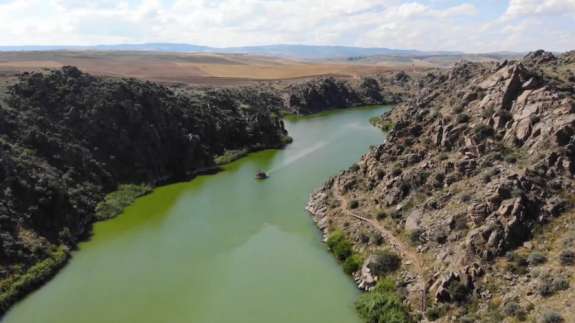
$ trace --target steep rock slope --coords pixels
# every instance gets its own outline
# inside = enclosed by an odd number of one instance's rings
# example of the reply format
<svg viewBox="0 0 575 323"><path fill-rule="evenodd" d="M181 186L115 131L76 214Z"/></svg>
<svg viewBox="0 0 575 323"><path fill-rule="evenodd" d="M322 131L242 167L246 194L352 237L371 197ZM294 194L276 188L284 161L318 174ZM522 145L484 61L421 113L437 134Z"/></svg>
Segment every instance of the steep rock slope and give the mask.
<svg viewBox="0 0 575 323"><path fill-rule="evenodd" d="M406 299L414 312L423 311L431 319L444 314L442 321L477 321L502 320L507 316L539 318L544 316L569 315L568 300L575 300L573 289L567 288L575 273L571 265L574 261L575 227L572 223L575 198L575 93L573 52L558 57L539 51L528 55L522 61L497 64L461 63L447 73L429 73L419 81L418 95L378 121L392 129L385 144L373 148L354 166L331 179L311 197L308 208L325 234L341 230L353 243L356 250L368 256L382 248L392 249L403 257L403 270L396 276L407 295ZM374 282L366 264L356 275L361 287L370 289ZM528 258L537 258L536 253L542 253L549 261L543 266ZM565 241L564 250L556 250L561 241ZM553 301L553 295L566 303ZM553 228L555 235L545 235ZM552 276L544 279L543 271ZM563 313L547 313L548 309ZM542 287L550 279L548 288Z"/></svg>
<svg viewBox="0 0 575 323"><path fill-rule="evenodd" d="M280 96L282 96L284 103L284 109L290 113L303 114L310 114L336 108L343 108L367 105L384 104L398 103L399 99L397 92L404 89L398 87L387 91L389 78L382 78L378 79L370 77L366 77L356 80L344 80L331 77L326 78L320 78L292 84L280 90Z"/></svg>
<svg viewBox="0 0 575 323"><path fill-rule="evenodd" d="M225 90L206 91L192 95L179 94L163 86L131 79L108 80L87 75L72 66L45 74L39 73L25 74L4 93L5 102L0 102L0 314L19 297L45 280L66 261L69 251L89 230L94 218L95 206L105 195L124 183L145 183L153 185L165 182L188 179L198 172L215 168L214 157L228 150L252 150L281 147L288 137L279 114L277 102L266 93Z"/></svg>

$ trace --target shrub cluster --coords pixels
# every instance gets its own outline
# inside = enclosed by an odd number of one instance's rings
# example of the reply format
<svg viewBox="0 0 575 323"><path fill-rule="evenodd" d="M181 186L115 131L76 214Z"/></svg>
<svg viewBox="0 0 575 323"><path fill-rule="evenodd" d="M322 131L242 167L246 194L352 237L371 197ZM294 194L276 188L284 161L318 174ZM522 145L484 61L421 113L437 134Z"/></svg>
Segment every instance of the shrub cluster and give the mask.
<svg viewBox="0 0 575 323"><path fill-rule="evenodd" d="M523 275L527 273L527 268L529 264L528 260L523 256L517 253L511 252L509 252L506 256L508 261L507 266L507 270L515 274L519 275Z"/></svg>
<svg viewBox="0 0 575 323"><path fill-rule="evenodd" d="M564 320L562 316L559 313L555 312L548 312L544 313L541 319L541 323L560 323L564 322Z"/></svg>
<svg viewBox="0 0 575 323"><path fill-rule="evenodd" d="M373 323L407 323L411 321L406 309L403 305L402 301L396 292L395 282L389 278L383 278L378 284L374 290L360 296L356 302L356 308L360 315L366 322Z"/></svg>
<svg viewBox="0 0 575 323"><path fill-rule="evenodd" d="M547 257L545 255L538 251L532 251L527 258L527 262L532 266L535 266L543 264L547 261Z"/></svg>
<svg viewBox="0 0 575 323"><path fill-rule="evenodd" d="M401 264L401 258L395 253L386 249L379 251L375 253L373 262L369 263L369 268L372 273L378 276L382 276L395 271L399 269Z"/></svg>
<svg viewBox="0 0 575 323"><path fill-rule="evenodd" d="M560 257L560 261L562 265L566 266L570 266L575 265L575 251L571 250L565 250L561 252Z"/></svg>
<svg viewBox="0 0 575 323"><path fill-rule="evenodd" d="M363 262L363 258L359 254L355 254L352 248L352 244L345 236L342 232L338 230L333 232L328 238L326 243L328 247L336 257L339 261L343 262L343 269L347 274L351 274L356 271L360 269Z"/></svg>
<svg viewBox="0 0 575 323"><path fill-rule="evenodd" d="M100 221L110 219L120 214L123 210L134 202L138 198L151 192L152 188L147 185L140 185L129 184L125 185L120 185L117 191L111 193L106 196L105 199L96 206L96 218Z"/></svg>
<svg viewBox="0 0 575 323"><path fill-rule="evenodd" d="M557 291L565 290L569 288L569 281L565 278L560 276L556 277L552 277L551 275L543 275L539 280L538 286L537 286L539 294L542 296L547 297L554 295Z"/></svg>

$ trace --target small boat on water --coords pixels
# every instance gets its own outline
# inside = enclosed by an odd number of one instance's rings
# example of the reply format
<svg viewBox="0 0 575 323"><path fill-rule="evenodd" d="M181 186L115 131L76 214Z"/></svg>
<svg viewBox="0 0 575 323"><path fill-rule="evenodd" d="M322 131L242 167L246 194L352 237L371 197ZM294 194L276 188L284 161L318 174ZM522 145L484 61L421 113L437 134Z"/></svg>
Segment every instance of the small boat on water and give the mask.
<svg viewBox="0 0 575 323"><path fill-rule="evenodd" d="M268 177L267 173L266 173L263 171L258 171L256 175L256 179L260 180L267 179Z"/></svg>

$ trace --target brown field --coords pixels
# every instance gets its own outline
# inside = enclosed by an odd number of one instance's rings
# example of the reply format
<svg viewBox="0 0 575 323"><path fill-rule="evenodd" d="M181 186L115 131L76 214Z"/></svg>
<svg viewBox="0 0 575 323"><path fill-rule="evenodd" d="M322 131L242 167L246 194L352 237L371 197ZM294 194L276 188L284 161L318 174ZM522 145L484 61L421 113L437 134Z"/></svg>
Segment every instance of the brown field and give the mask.
<svg viewBox="0 0 575 323"><path fill-rule="evenodd" d="M357 64L333 62L310 62L271 57L234 54L133 52L63 52L0 52L0 75L10 73L57 68L67 65L77 66L83 71L98 75L117 77L132 77L168 83L180 83L190 86L217 85L230 85L262 81L300 79L309 77L330 75L355 78L366 75L400 70L406 66L396 65Z"/></svg>

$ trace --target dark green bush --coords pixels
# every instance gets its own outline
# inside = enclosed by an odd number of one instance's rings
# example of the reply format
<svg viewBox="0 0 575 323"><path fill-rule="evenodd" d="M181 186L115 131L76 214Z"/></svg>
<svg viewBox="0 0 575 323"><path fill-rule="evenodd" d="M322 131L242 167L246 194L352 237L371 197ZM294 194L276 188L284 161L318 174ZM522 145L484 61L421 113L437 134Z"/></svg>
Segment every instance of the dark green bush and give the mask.
<svg viewBox="0 0 575 323"><path fill-rule="evenodd" d="M344 261L343 265L343 269L346 274L350 275L360 269L363 263L363 258L359 255L355 254L350 256Z"/></svg>
<svg viewBox="0 0 575 323"><path fill-rule="evenodd" d="M375 233L371 235L370 240L372 243L378 246L382 245L384 243L384 239L382 235L379 233Z"/></svg>
<svg viewBox="0 0 575 323"><path fill-rule="evenodd" d="M411 243L411 244L416 246L421 244L424 243L423 234L426 232L422 229L416 229L410 232L409 233L409 239Z"/></svg>
<svg viewBox="0 0 575 323"><path fill-rule="evenodd" d="M376 215L376 219L378 220L382 220L386 218L387 217L387 213L385 211L381 210L379 210Z"/></svg>
<svg viewBox="0 0 575 323"><path fill-rule="evenodd" d="M541 322L544 323L560 323L564 322L564 320L562 316L558 313L554 312L547 312L545 313L544 313L541 319Z"/></svg>
<svg viewBox="0 0 575 323"><path fill-rule="evenodd" d="M467 123L470 119L469 115L468 115L464 113L460 113L462 114L458 114L456 118L457 123Z"/></svg>
<svg viewBox="0 0 575 323"><path fill-rule="evenodd" d="M523 275L527 273L527 268L529 264L527 260L524 256L521 255L516 253L511 252L506 255L506 256L508 260L507 266L507 270L515 274L519 275Z"/></svg>
<svg viewBox="0 0 575 323"><path fill-rule="evenodd" d="M328 238L327 242L326 242L329 248L334 254L338 260L343 261L352 255L352 245L344 236L343 232L339 231L335 231L335 232L331 234Z"/></svg>
<svg viewBox="0 0 575 323"><path fill-rule="evenodd" d="M530 266L535 266L543 264L547 261L547 259L545 255L538 251L534 251L530 253L527 259L528 262Z"/></svg>
<svg viewBox="0 0 575 323"><path fill-rule="evenodd" d="M463 283L458 280L452 280L448 286L447 289L451 299L454 303L455 302L459 303L464 302L467 298L469 290L463 285Z"/></svg>
<svg viewBox="0 0 575 323"><path fill-rule="evenodd" d="M518 303L514 302L508 302L503 308L503 312L506 316L519 318L517 319L522 320L523 320L527 317L525 312Z"/></svg>
<svg viewBox="0 0 575 323"><path fill-rule="evenodd" d="M560 257L560 261L562 265L566 266L570 266L575 265L575 252L571 250L565 250L561 252Z"/></svg>
<svg viewBox="0 0 575 323"><path fill-rule="evenodd" d="M492 127L489 126L484 124L482 124L477 126L474 130L475 135L478 140L482 141L488 138L493 136L495 133Z"/></svg>
<svg viewBox="0 0 575 323"><path fill-rule="evenodd" d="M367 322L372 323L409 323L411 320L402 301L396 293L395 284L390 278L385 278L380 281L374 290L363 294L356 300L356 308L361 317Z"/></svg>
<svg viewBox="0 0 575 323"><path fill-rule="evenodd" d="M437 304L427 309L426 314L427 319L431 321L435 321L442 317L446 314L447 310L446 306L439 304Z"/></svg>
<svg viewBox="0 0 575 323"><path fill-rule="evenodd" d="M394 165L392 171L392 176L396 177L402 174L402 168L400 164L398 163Z"/></svg>
<svg viewBox="0 0 575 323"><path fill-rule="evenodd" d="M351 209L355 209L359 207L359 202L356 200L352 200L351 202L350 200L349 208Z"/></svg>
<svg viewBox="0 0 575 323"><path fill-rule="evenodd" d="M395 253L386 249L377 252L374 256L374 261L371 263L369 268L374 275L381 276L393 272L399 269L401 264L401 258Z"/></svg>
<svg viewBox="0 0 575 323"><path fill-rule="evenodd" d="M548 297L554 295L557 291L565 290L569 288L569 281L563 277L553 277L550 275L545 275L540 278L537 287L538 291L541 296Z"/></svg>

